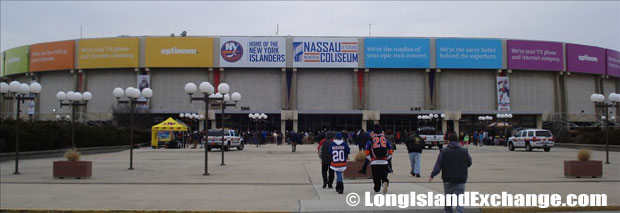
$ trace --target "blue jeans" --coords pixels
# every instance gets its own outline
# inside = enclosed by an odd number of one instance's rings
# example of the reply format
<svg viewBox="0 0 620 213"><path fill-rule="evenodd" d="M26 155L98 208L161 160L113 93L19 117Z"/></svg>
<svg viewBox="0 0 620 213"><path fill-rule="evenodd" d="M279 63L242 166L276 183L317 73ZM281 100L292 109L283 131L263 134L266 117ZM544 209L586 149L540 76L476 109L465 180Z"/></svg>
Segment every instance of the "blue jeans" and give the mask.
<svg viewBox="0 0 620 213"><path fill-rule="evenodd" d="M446 195L449 194L456 194L457 196L460 194L464 194L465 188L465 183L457 183L453 184L444 182L444 192ZM452 211L452 206L447 206L447 202L444 208L444 212L449 213L453 212ZM460 213L464 212L464 207L462 206L458 206L458 202L457 204L456 211Z"/></svg>
<svg viewBox="0 0 620 213"><path fill-rule="evenodd" d="M343 182L343 172L341 171L334 171L336 172L337 182Z"/></svg>
<svg viewBox="0 0 620 213"><path fill-rule="evenodd" d="M411 164L411 173L418 174L420 174L420 166L421 162L420 157L421 157L421 153L415 152L409 152L409 157Z"/></svg>

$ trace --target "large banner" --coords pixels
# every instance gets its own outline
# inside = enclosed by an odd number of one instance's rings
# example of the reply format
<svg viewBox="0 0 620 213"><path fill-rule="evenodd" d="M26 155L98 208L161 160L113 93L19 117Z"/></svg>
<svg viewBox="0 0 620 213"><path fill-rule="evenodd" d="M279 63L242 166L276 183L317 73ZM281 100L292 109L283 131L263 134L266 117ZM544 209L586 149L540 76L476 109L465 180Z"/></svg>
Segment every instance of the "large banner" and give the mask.
<svg viewBox="0 0 620 213"><path fill-rule="evenodd" d="M572 44L566 43L567 72L574 72L596 74L605 75L605 50L601 48L591 46Z"/></svg>
<svg viewBox="0 0 620 213"><path fill-rule="evenodd" d="M613 76L616 77L620 77L620 52L608 49L606 50L607 62L607 75Z"/></svg>
<svg viewBox="0 0 620 213"><path fill-rule="evenodd" d="M354 38L294 38L293 43L293 67L318 67L349 68L354 68L358 67L358 40Z"/></svg>
<svg viewBox="0 0 620 213"><path fill-rule="evenodd" d="M538 70L563 71L563 56L562 43L552 42L526 41L518 40L507 40L508 56L508 69Z"/></svg>
<svg viewBox="0 0 620 213"><path fill-rule="evenodd" d="M502 76L498 76L497 79L497 98L498 102L497 106L499 111L510 111L510 96L509 89L510 91L509 81L508 77Z"/></svg>
<svg viewBox="0 0 620 213"><path fill-rule="evenodd" d="M413 38L409 39L405 38L402 39L398 38L389 39L381 38L367 38L364 40L365 60L365 67L370 68L430 68L430 39L421 39Z"/></svg>
<svg viewBox="0 0 620 213"><path fill-rule="evenodd" d="M144 88L150 88L150 75L137 75L137 88L138 88L141 93ZM148 109L148 103L144 104L142 104L138 105L138 108L141 109ZM141 95L138 99L138 101L146 101L146 98L142 96Z"/></svg>
<svg viewBox="0 0 620 213"><path fill-rule="evenodd" d="M24 73L28 72L29 60L29 45L17 47L5 51L4 62L4 75L10 75Z"/></svg>
<svg viewBox="0 0 620 213"><path fill-rule="evenodd" d="M220 55L219 59L220 63L220 67L286 67L286 39L279 37L222 37L220 40Z"/></svg>
<svg viewBox="0 0 620 213"><path fill-rule="evenodd" d="M104 39L83 39L78 41L79 49L78 68L81 69L108 68L134 68L139 66L139 38L106 38Z"/></svg>
<svg viewBox="0 0 620 213"><path fill-rule="evenodd" d="M502 69L502 59L503 55L502 50L501 40L497 39L436 39L436 52L437 68L456 68L473 69L477 68L484 69Z"/></svg>
<svg viewBox="0 0 620 213"><path fill-rule="evenodd" d="M145 67L213 67L213 38L184 37L175 37L173 38L157 37L145 38Z"/></svg>
<svg viewBox="0 0 620 213"><path fill-rule="evenodd" d="M65 70L74 69L74 48L75 42L72 40L68 41L52 42L35 44L31 45L30 50L30 71L35 72L39 71L56 70Z"/></svg>

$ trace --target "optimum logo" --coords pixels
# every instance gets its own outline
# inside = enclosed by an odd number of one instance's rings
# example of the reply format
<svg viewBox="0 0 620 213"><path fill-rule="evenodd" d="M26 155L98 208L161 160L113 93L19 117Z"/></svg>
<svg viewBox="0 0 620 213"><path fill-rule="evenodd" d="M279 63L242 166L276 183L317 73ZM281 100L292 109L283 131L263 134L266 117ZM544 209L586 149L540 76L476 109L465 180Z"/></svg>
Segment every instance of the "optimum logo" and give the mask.
<svg viewBox="0 0 620 213"><path fill-rule="evenodd" d="M221 47L221 56L225 61L230 62L236 62L240 60L242 58L243 54L243 48L239 42L230 40L224 43Z"/></svg>
<svg viewBox="0 0 620 213"><path fill-rule="evenodd" d="M586 54L584 55L577 56L579 57L577 58L581 61L585 61L598 62L598 58L597 57L593 57L589 56Z"/></svg>
<svg viewBox="0 0 620 213"><path fill-rule="evenodd" d="M161 49L161 54L164 55L193 55L198 54L198 51L195 49L179 49L176 47L171 47L173 48L165 49Z"/></svg>

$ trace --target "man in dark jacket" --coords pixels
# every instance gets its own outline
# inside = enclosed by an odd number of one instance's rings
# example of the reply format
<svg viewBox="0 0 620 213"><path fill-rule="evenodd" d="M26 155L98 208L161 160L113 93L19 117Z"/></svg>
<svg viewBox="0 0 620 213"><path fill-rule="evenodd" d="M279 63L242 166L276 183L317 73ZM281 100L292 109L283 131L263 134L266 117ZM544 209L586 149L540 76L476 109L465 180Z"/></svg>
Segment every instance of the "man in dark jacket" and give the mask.
<svg viewBox="0 0 620 213"><path fill-rule="evenodd" d="M457 135L450 135L448 147L441 150L436 162L433 170L429 178L429 183L440 171L442 174L442 178L444 185L444 193L446 194L464 194L468 173L468 169L472 164L472 160L467 149L462 148L459 144ZM444 206L444 212L452 212L452 206ZM456 207L457 212L463 212L463 208L461 205Z"/></svg>
<svg viewBox="0 0 620 213"><path fill-rule="evenodd" d="M420 176L421 155L425 143L423 139L416 133L417 134L413 134L405 140L405 144L406 144L411 164L411 170L410 174L419 178Z"/></svg>
<svg viewBox="0 0 620 213"><path fill-rule="evenodd" d="M329 151L329 146L330 146L332 142L333 134L330 132L326 132L322 138L319 143L319 155L321 160L322 168L323 188L329 187L330 189L333 188L334 174L334 170L330 169L330 165L332 161L332 155ZM329 172L329 177L328 175Z"/></svg>
<svg viewBox="0 0 620 213"><path fill-rule="evenodd" d="M369 136L367 132L363 129L361 129L358 133L356 137L356 142L358 146L359 151L361 151L365 148L367 141L368 143L369 137Z"/></svg>

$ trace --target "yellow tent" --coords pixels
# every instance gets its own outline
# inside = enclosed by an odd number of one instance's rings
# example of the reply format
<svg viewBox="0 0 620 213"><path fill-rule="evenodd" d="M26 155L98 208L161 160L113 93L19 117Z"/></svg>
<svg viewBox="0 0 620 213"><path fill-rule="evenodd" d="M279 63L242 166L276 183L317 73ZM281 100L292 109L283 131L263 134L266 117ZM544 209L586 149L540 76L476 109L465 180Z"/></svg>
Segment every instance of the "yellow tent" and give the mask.
<svg viewBox="0 0 620 213"><path fill-rule="evenodd" d="M170 117L169 118L162 122L156 125L152 126L152 138L151 142L153 148L158 146L158 132L161 131L187 131L188 127L182 123L178 122L174 119Z"/></svg>

